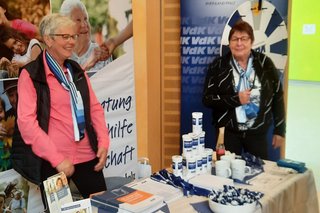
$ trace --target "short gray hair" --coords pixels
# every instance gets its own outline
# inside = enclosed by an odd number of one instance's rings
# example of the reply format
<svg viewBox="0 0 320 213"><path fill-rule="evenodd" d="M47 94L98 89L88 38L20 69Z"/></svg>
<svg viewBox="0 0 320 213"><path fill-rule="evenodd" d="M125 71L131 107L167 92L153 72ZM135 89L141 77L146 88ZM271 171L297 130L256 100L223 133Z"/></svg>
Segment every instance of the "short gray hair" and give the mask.
<svg viewBox="0 0 320 213"><path fill-rule="evenodd" d="M70 18L71 14L71 13L74 8L78 8L82 10L86 15L88 17L89 17L88 14L86 7L80 0L64 0L60 8L59 14L60 13L62 15L69 16Z"/></svg>
<svg viewBox="0 0 320 213"><path fill-rule="evenodd" d="M62 28L65 27L69 28L74 26L76 25L74 21L72 21L69 17L65 16L56 13L52 13L54 14L51 14L44 16L39 25L40 36L43 38L46 35L54 34L58 28Z"/></svg>

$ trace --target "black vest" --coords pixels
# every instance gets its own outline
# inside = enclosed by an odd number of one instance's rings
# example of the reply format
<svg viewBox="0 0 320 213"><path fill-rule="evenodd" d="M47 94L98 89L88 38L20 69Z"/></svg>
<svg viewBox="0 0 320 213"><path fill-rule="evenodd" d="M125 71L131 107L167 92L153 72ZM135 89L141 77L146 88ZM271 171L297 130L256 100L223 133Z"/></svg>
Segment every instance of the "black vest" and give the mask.
<svg viewBox="0 0 320 213"><path fill-rule="evenodd" d="M19 130L18 126L16 122L12 145L11 156L13 168L25 178L30 181L38 185L42 184L41 171L42 159L35 155L32 150L30 145L25 144ZM40 54L36 60L28 64L24 68L29 74L33 82L37 95L37 118L39 125L43 131L48 132L50 112L50 93L46 78L43 61L43 54ZM79 64L71 60L66 61L71 64L73 72L73 80L82 97L84 106L85 119L86 131L92 148L94 152L97 152L97 136L91 123L90 108L90 101L88 85L83 71Z"/></svg>

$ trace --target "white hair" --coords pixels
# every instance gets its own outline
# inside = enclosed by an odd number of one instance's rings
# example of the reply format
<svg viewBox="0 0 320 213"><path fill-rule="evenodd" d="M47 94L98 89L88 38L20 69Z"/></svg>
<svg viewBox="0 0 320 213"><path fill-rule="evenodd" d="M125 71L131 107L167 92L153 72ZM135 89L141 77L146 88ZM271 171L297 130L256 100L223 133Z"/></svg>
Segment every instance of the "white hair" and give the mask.
<svg viewBox="0 0 320 213"><path fill-rule="evenodd" d="M87 10L84 4L79 0L64 0L60 8L59 14L60 13L62 15L69 16L70 18L71 14L71 13L74 8L78 8L82 10L86 15L89 18Z"/></svg>

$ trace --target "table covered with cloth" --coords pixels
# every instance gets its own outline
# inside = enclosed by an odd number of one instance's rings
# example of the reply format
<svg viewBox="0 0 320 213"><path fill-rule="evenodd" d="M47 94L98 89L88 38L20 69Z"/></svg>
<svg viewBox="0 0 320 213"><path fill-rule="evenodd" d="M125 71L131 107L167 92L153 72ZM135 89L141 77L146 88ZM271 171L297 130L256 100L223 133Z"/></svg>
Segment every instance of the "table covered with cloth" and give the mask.
<svg viewBox="0 0 320 213"><path fill-rule="evenodd" d="M260 200L261 206L257 205L256 209L256 213L319 213L319 207L316 188L312 170L307 170L303 173L296 173L294 170L277 166L276 162L265 161L264 172L249 180L249 184L234 183L235 187L242 188L246 188L253 191L258 191L264 193L264 195ZM170 212L184 212L182 213L200 212L204 213L211 212L209 208L207 199L206 197L193 195L188 197L183 197L168 204Z"/></svg>

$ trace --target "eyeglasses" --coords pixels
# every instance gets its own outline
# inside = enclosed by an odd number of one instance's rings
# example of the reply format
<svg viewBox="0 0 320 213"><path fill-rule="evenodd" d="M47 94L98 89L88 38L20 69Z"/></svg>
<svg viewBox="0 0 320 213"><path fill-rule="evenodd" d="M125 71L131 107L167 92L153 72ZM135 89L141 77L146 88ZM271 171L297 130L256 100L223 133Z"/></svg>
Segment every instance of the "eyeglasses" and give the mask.
<svg viewBox="0 0 320 213"><path fill-rule="evenodd" d="M77 40L79 36L78 34L71 35L69 34L50 34L50 36L58 36L62 37L62 39L66 41L70 41L71 37L73 40Z"/></svg>
<svg viewBox="0 0 320 213"><path fill-rule="evenodd" d="M240 40L242 42L247 42L251 39L250 38L249 36L245 36L241 37L233 37L229 40L234 43L235 43L239 41Z"/></svg>

